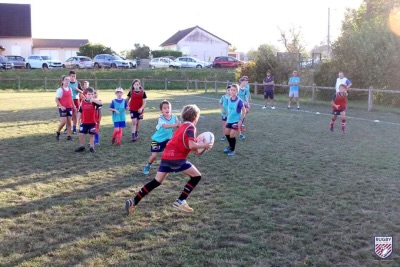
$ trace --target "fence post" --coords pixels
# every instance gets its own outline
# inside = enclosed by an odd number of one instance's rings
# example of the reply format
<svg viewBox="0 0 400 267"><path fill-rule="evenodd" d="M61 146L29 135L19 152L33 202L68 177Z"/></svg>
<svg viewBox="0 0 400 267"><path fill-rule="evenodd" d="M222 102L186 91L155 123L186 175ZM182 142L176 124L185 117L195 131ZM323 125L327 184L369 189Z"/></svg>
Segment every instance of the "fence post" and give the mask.
<svg viewBox="0 0 400 267"><path fill-rule="evenodd" d="M204 87L206 93L207 91L207 81L205 78L204 83Z"/></svg>
<svg viewBox="0 0 400 267"><path fill-rule="evenodd" d="M95 78L95 89L97 90L98 89L97 82L97 75Z"/></svg>
<svg viewBox="0 0 400 267"><path fill-rule="evenodd" d="M186 83L187 91L189 91L189 79L187 79Z"/></svg>
<svg viewBox="0 0 400 267"><path fill-rule="evenodd" d="M256 81L254 84L254 95L257 95L258 91L258 84Z"/></svg>
<svg viewBox="0 0 400 267"><path fill-rule="evenodd" d="M22 78L18 77L18 90L22 89L21 88L21 79Z"/></svg>
<svg viewBox="0 0 400 267"><path fill-rule="evenodd" d="M45 77L44 84L44 88L46 91L47 87L47 77Z"/></svg>
<svg viewBox="0 0 400 267"><path fill-rule="evenodd" d="M121 78L119 78L119 87L121 87Z"/></svg>
<svg viewBox="0 0 400 267"><path fill-rule="evenodd" d="M373 93L372 91L373 87L371 86L369 87L368 96L368 111L371 111L373 106Z"/></svg>
<svg viewBox="0 0 400 267"><path fill-rule="evenodd" d="M167 78L165 78L164 85L164 89L167 90L168 88L168 82Z"/></svg>
<svg viewBox="0 0 400 267"><path fill-rule="evenodd" d="M313 84L312 89L312 103L315 103L316 93L315 95L316 91L315 93L316 87L315 89L315 84Z"/></svg>
<svg viewBox="0 0 400 267"><path fill-rule="evenodd" d="M218 93L218 89L217 82L215 79L215 92Z"/></svg>

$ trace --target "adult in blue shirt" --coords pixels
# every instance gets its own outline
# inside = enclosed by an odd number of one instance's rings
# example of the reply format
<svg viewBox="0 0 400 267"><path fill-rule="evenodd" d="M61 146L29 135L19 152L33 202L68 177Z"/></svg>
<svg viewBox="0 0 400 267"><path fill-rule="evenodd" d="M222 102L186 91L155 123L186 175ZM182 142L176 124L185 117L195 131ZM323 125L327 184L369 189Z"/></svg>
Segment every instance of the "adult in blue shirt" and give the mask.
<svg viewBox="0 0 400 267"><path fill-rule="evenodd" d="M297 76L297 70L293 71L293 76L289 78L288 84L289 86L289 94L288 109L292 108L291 107L291 103L294 96L296 98L297 106L298 111L300 108L299 91L300 77Z"/></svg>

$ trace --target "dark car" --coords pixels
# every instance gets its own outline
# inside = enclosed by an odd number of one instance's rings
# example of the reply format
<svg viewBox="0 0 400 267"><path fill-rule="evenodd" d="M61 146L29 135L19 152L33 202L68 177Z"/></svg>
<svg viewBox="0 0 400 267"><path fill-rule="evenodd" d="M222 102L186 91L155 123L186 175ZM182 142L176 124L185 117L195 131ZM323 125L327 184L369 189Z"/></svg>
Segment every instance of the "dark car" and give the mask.
<svg viewBox="0 0 400 267"><path fill-rule="evenodd" d="M4 56L8 58L8 61L13 63L14 64L14 68L25 68L25 58L21 56L7 55L8 56Z"/></svg>
<svg viewBox="0 0 400 267"><path fill-rule="evenodd" d="M240 61L233 57L227 56L218 56L220 57L216 57L213 62L213 67L216 68L235 68L240 67L243 63L244 62Z"/></svg>
<svg viewBox="0 0 400 267"><path fill-rule="evenodd" d="M104 54L99 54L95 56L93 60L94 64L94 68L98 69L99 68L130 68L130 63L127 61L116 55Z"/></svg>
<svg viewBox="0 0 400 267"><path fill-rule="evenodd" d="M0 56L0 62L2 66L1 67L1 68L6 70L8 69L12 69L14 68L14 64L8 60L8 58L4 56Z"/></svg>

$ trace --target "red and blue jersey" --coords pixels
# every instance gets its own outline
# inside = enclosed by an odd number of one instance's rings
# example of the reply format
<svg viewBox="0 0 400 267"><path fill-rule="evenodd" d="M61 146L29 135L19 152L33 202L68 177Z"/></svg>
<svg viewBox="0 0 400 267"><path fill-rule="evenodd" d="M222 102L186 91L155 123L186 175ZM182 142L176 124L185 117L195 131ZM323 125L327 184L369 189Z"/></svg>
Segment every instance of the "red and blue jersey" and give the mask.
<svg viewBox="0 0 400 267"><path fill-rule="evenodd" d="M98 119L96 115L97 111L97 108L101 106L100 105L93 103L85 99L86 100L82 101L79 111L81 114L81 123L85 124L96 123Z"/></svg>
<svg viewBox="0 0 400 267"><path fill-rule="evenodd" d="M129 110L132 111L138 111L141 106L142 108L143 103L143 99L145 99L147 98L146 94L144 90L137 91L131 90L128 94L127 96L130 97L129 106Z"/></svg>
<svg viewBox="0 0 400 267"><path fill-rule="evenodd" d="M343 93L339 92L334 94L333 99L332 99L335 105L339 105L339 108L336 110L342 110L347 108L347 97L346 93ZM335 110L337 109L335 108L334 108Z"/></svg>
<svg viewBox="0 0 400 267"><path fill-rule="evenodd" d="M175 132L170 140L167 144L163 153L162 152L161 160L181 160L186 159L191 150L189 147L189 141L191 140L196 141L196 129L193 123L189 122L184 122Z"/></svg>

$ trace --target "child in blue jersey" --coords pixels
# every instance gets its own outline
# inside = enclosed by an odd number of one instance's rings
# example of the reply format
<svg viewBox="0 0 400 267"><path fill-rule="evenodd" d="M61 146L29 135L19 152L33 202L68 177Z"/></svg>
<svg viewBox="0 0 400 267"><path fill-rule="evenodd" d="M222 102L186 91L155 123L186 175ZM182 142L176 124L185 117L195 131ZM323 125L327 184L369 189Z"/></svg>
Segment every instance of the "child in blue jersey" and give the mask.
<svg viewBox="0 0 400 267"><path fill-rule="evenodd" d="M229 146L224 149L224 153L226 153L230 156L234 156L235 154L236 141L236 137L239 132L239 130L242 126L243 121L246 111L243 101L238 97L239 85L233 84L231 87L231 97L228 102L228 113L227 122L225 130L225 134L227 141L228 139Z"/></svg>
<svg viewBox="0 0 400 267"><path fill-rule="evenodd" d="M114 126L114 130L111 143L114 144L116 141L116 145L119 146L121 145L121 141L123 132L123 128L127 127L126 126L126 116L125 112L128 108L128 104L126 100L122 98L123 93L123 89L121 88L116 88L115 92L116 96L116 99L112 100L111 104L110 105L110 111L112 111L112 119Z"/></svg>
<svg viewBox="0 0 400 267"><path fill-rule="evenodd" d="M151 153L152 153L148 159L148 162L144 168L143 173L147 175L150 171L151 165L157 157L158 153L163 152L168 142L172 137L173 133L173 128L177 128L181 124L176 116L171 113L172 108L170 101L165 100L160 103L160 110L162 113L159 117L155 132L152 137L151 148Z"/></svg>
<svg viewBox="0 0 400 267"><path fill-rule="evenodd" d="M294 96L296 98L297 106L298 111L300 108L299 91L300 77L297 76L297 71L293 71L293 76L291 77L290 78L288 82L289 88L289 94L288 109L292 108L291 107L291 103Z"/></svg>
<svg viewBox="0 0 400 267"><path fill-rule="evenodd" d="M225 131L227 116L228 105L228 101L230 97L230 91L231 86L229 85L226 90L226 94L222 96L220 100L219 101L219 105L221 110L222 126L222 132L223 136L221 137L221 141L225 141Z"/></svg>
<svg viewBox="0 0 400 267"><path fill-rule="evenodd" d="M248 85L248 79L246 75L239 80L240 82L240 88L238 92L238 97L244 102L245 110L246 110L245 114L247 114L249 112L250 108L250 91ZM244 119L246 118L243 118L242 127L238 129L239 131L239 138L242 140L246 139L245 138L245 137L242 133L242 132L244 129Z"/></svg>

